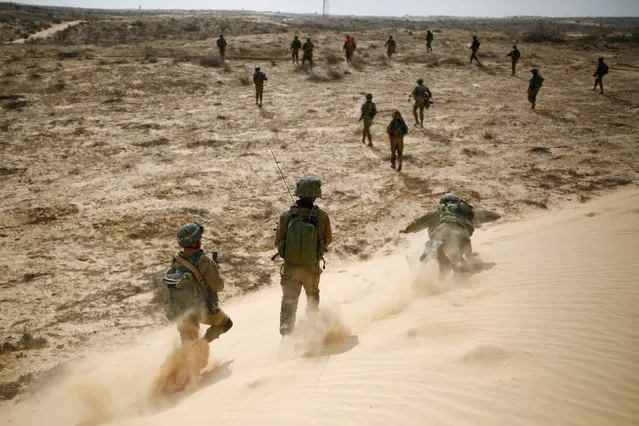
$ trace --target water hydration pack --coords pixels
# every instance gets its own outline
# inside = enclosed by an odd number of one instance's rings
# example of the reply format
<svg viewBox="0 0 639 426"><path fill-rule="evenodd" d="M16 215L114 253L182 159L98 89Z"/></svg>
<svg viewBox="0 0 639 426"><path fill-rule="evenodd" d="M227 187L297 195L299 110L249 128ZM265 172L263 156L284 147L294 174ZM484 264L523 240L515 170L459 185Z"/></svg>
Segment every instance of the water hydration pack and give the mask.
<svg viewBox="0 0 639 426"><path fill-rule="evenodd" d="M293 265L313 267L318 264L319 257L319 239L318 220L319 212L317 207L313 206L308 214L300 215L300 208L297 206L292 206L289 212L289 217L287 227L283 257L286 263Z"/></svg>

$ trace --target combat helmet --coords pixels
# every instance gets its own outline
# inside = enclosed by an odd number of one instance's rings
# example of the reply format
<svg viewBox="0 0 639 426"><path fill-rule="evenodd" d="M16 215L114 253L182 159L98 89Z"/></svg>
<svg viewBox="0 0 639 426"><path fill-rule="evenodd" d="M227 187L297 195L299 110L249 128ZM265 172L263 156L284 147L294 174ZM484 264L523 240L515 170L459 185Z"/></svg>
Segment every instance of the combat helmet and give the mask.
<svg viewBox="0 0 639 426"><path fill-rule="evenodd" d="M422 84L424 82L423 78L419 78L418 80L415 81L419 84Z"/></svg>
<svg viewBox="0 0 639 426"><path fill-rule="evenodd" d="M392 113L392 117L395 118L401 118L401 114L399 110L396 110Z"/></svg>
<svg viewBox="0 0 639 426"><path fill-rule="evenodd" d="M372 93L367 93L365 96L365 98L369 100L373 98L373 97Z"/></svg>
<svg viewBox="0 0 639 426"><path fill-rule="evenodd" d="M183 225L178 231L177 236L178 245L185 248L190 248L197 247L201 236L202 236L204 231L204 227L197 220L195 222Z"/></svg>
<svg viewBox="0 0 639 426"><path fill-rule="evenodd" d="M255 71L260 71L260 66L256 66L255 69Z"/></svg>
<svg viewBox="0 0 639 426"><path fill-rule="evenodd" d="M599 63L600 62L603 62L604 61L604 57L602 56L598 58Z"/></svg>
<svg viewBox="0 0 639 426"><path fill-rule="evenodd" d="M312 176L304 176L297 182L294 194L298 197L303 198L321 198L322 193L321 188L322 183L320 179Z"/></svg>
<svg viewBox="0 0 639 426"><path fill-rule="evenodd" d="M460 201L460 197L452 193L447 193L440 198L439 202L440 206L442 204L455 203L459 201Z"/></svg>
<svg viewBox="0 0 639 426"><path fill-rule="evenodd" d="M533 68L532 70L531 68L531 72L534 74L537 74L538 73L538 69L537 68Z"/></svg>

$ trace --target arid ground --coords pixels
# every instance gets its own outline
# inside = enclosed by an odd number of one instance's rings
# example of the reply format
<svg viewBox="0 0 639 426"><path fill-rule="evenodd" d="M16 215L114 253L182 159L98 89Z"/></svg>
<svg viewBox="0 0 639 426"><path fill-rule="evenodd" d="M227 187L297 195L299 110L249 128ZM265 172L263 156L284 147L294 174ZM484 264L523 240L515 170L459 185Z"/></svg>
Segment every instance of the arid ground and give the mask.
<svg viewBox="0 0 639 426"><path fill-rule="evenodd" d="M625 186L633 190L639 176L639 45L634 33L638 20L497 20L330 18L241 13L130 14L113 12L49 18L48 25L83 20L46 38L0 46L0 266L0 397L7 412L65 374L70 365L95 354L145 342L148 336L171 327L163 315L162 273L176 250L175 234L180 225L196 219L205 223L205 251L219 251L220 267L228 288L220 295L224 306L255 290L277 286L280 262L270 260L276 219L292 203L274 159L274 155L291 189L303 174L322 178L324 198L318 202L331 216L335 240L327 256L327 271L336 273L384 256L391 262L410 245L397 231L435 205L441 195L451 190L469 200L478 212L478 235L513 221L580 205ZM397 108L411 128L405 140L405 164L401 174L391 169L386 127ZM423 129L414 127L408 96L420 76L435 95ZM294 35L312 38L316 48L313 72L292 65L287 50ZM366 92L372 92L379 111L373 127L373 148L362 145L359 110ZM532 66L546 78L535 111L530 110L525 93ZM263 109L255 107L251 75L256 64L267 74ZM610 67L603 96L592 90L597 57L604 56ZM353 63L345 64L341 50L345 34L355 35L358 45ZM511 77L508 52L516 39L523 54L516 77ZM481 65L468 65L470 40L479 34ZM229 42L226 63L218 60L215 39L223 32ZM384 42L392 33L399 49L390 62L384 55ZM277 336L277 300L271 296L272 322L266 332ZM435 30L434 53L425 52L425 30ZM22 38L16 28L2 33L4 43ZM481 243L474 250L483 258Z"/></svg>

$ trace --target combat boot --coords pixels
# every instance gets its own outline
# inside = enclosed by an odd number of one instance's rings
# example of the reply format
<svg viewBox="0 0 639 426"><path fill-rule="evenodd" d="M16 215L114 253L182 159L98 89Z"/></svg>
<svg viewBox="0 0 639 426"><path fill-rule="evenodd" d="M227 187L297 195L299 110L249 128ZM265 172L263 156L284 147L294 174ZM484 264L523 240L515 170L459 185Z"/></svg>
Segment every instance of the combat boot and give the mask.
<svg viewBox="0 0 639 426"><path fill-rule="evenodd" d="M396 161L393 157L393 159L391 159L391 168L394 169L396 168Z"/></svg>
<svg viewBox="0 0 639 426"><path fill-rule="evenodd" d="M403 161L404 160L400 158L399 161L399 162L397 170L398 172L402 170Z"/></svg>

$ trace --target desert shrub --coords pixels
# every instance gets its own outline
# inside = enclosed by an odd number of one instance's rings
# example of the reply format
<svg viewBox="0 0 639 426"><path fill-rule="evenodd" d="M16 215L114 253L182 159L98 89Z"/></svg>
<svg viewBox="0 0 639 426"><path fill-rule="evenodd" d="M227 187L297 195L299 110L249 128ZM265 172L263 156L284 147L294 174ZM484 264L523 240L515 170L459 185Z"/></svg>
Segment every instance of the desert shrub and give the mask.
<svg viewBox="0 0 639 426"><path fill-rule="evenodd" d="M616 34L610 35L605 37L606 41L617 43L639 43L639 33L633 33L629 35L625 34Z"/></svg>
<svg viewBox="0 0 639 426"><path fill-rule="evenodd" d="M565 34L559 24L546 22L539 22L533 29L523 34L522 39L525 42L535 43L542 42L566 42Z"/></svg>
<svg viewBox="0 0 639 426"><path fill-rule="evenodd" d="M56 56L60 59L68 59L79 58L83 56L85 52L84 50L80 49L74 49L72 50L61 50L56 53Z"/></svg>
<svg viewBox="0 0 639 426"><path fill-rule="evenodd" d="M26 106L27 105L27 101L23 100L13 100L4 104L1 106L5 109L10 110L15 110L20 109Z"/></svg>
<svg viewBox="0 0 639 426"><path fill-rule="evenodd" d="M340 80L343 78L343 74L338 70L334 68L329 68L327 75L331 80Z"/></svg>
<svg viewBox="0 0 639 426"><path fill-rule="evenodd" d="M318 74L313 74L308 77L308 79L309 81L314 82L330 82L331 80L331 78L327 76Z"/></svg>
<svg viewBox="0 0 639 426"><path fill-rule="evenodd" d="M466 64L466 62L461 59L457 57L445 57L447 58L442 58L437 61L438 66L439 65L449 65L462 66Z"/></svg>
<svg viewBox="0 0 639 426"><path fill-rule="evenodd" d="M328 53L325 57L326 61L329 65L335 65L339 63L340 61L340 60L336 55L332 53Z"/></svg>
<svg viewBox="0 0 639 426"><path fill-rule="evenodd" d="M366 61L360 56L354 56L351 62L351 66L356 69L356 70L361 71L365 68L366 64Z"/></svg>
<svg viewBox="0 0 639 426"><path fill-rule="evenodd" d="M16 76L20 74L20 70L18 68L14 67L7 67L9 68L5 69L2 75L4 76L2 77L11 77Z"/></svg>
<svg viewBox="0 0 639 426"><path fill-rule="evenodd" d="M244 86L248 86L250 84L250 80L249 77L244 75L245 76L240 76L239 79L240 83Z"/></svg>
<svg viewBox="0 0 639 426"><path fill-rule="evenodd" d="M483 134L483 138L487 140L491 140L494 139L494 133L492 131L488 130L485 130Z"/></svg>
<svg viewBox="0 0 639 426"><path fill-rule="evenodd" d="M225 67L227 66L225 62L219 57L215 56L207 56L209 57L204 57L200 59L199 64L204 67L208 67L219 68L224 66Z"/></svg>
<svg viewBox="0 0 639 426"><path fill-rule="evenodd" d="M198 32L200 31L200 27L197 24L193 23L189 23L185 25L183 29L187 32Z"/></svg>

